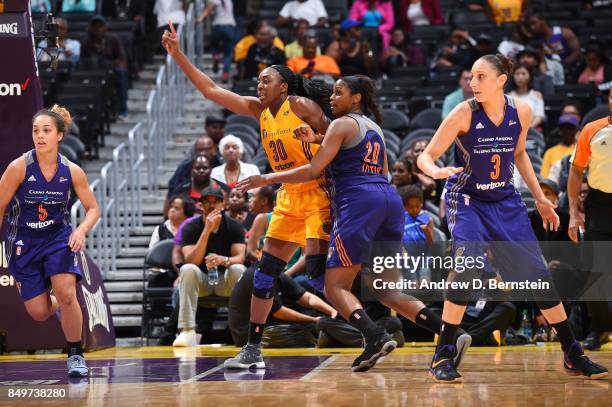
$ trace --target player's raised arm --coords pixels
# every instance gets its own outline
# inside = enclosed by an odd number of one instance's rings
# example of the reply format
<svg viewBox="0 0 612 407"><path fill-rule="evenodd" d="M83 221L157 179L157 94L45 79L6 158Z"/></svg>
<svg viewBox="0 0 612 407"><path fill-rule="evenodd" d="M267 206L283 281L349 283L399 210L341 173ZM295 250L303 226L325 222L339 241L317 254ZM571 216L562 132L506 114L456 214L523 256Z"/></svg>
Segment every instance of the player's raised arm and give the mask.
<svg viewBox="0 0 612 407"><path fill-rule="evenodd" d="M462 102L444 119L431 141L417 160L417 164L422 171L427 175L435 179L440 179L447 178L459 172L463 171L463 167L448 167L440 168L434 163L452 144L459 134L468 132L471 118L471 110L467 102Z"/></svg>
<svg viewBox="0 0 612 407"><path fill-rule="evenodd" d="M162 37L162 44L168 53L175 61L193 84L205 97L221 105L232 112L242 115L251 115L259 118L264 108L259 100L255 97L243 96L237 94L217 85L212 79L197 68L181 50L178 36L174 27L171 21L169 21L170 31L165 31Z"/></svg>

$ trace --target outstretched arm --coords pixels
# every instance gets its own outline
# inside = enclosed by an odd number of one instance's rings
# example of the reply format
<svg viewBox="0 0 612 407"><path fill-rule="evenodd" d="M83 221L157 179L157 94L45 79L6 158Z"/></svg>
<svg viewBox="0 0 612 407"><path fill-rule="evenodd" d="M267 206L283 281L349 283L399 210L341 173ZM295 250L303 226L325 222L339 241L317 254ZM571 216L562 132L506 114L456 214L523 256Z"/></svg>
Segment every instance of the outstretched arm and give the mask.
<svg viewBox="0 0 612 407"><path fill-rule="evenodd" d="M254 97L241 96L224 88L217 86L214 81L195 66L181 50L178 36L171 21L169 20L170 32L165 31L162 38L162 43L169 55L173 58L196 88L207 98L221 105L227 109L237 114L244 115L251 115L259 118L264 108L258 99Z"/></svg>
<svg viewBox="0 0 612 407"><path fill-rule="evenodd" d="M237 187L244 191L274 183L303 183L318 178L325 169L337 154L346 138L349 135L357 133L357 125L355 121L351 119L338 119L331 124L320 148L309 164L287 171L269 174L252 176L238 183Z"/></svg>

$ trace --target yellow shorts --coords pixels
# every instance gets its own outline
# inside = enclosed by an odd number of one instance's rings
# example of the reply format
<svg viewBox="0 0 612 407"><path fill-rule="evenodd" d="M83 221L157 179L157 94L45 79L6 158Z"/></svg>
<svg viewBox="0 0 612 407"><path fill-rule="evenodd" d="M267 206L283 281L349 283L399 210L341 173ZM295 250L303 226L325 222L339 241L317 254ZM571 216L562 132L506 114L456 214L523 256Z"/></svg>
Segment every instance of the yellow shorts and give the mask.
<svg viewBox="0 0 612 407"><path fill-rule="evenodd" d="M330 204L327 192L319 183L313 183L311 188L307 189L288 187L284 186L280 188L276 198L276 203L267 232L266 237L294 243L304 246L307 239L319 239L329 241L329 233L331 228L330 213Z"/></svg>

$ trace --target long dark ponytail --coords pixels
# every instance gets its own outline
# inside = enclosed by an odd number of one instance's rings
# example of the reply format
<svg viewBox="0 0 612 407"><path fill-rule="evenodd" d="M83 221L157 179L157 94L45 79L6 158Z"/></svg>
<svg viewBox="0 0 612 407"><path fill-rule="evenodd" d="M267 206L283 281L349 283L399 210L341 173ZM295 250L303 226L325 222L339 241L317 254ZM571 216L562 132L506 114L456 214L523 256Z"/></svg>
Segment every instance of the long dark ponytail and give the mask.
<svg viewBox="0 0 612 407"><path fill-rule="evenodd" d="M372 79L364 75L353 75L340 78L342 81L347 84L352 94L362 94L361 103L361 109L365 116L374 116L376 123L380 125L382 122L381 114L375 101L376 89Z"/></svg>
<svg viewBox="0 0 612 407"><path fill-rule="evenodd" d="M306 97L319 105L328 118L333 119L330 103L330 98L333 90L331 85L329 85L322 81L308 79L301 75L294 73L291 69L284 65L273 65L270 67L277 71L288 86L288 95L294 95Z"/></svg>

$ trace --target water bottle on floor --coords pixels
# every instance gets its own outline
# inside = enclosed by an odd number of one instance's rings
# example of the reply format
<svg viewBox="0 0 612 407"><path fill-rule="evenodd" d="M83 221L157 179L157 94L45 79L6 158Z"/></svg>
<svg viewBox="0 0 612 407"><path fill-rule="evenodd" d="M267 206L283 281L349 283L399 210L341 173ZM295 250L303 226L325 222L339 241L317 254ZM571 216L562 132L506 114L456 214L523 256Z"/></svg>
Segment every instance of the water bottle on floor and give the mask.
<svg viewBox="0 0 612 407"><path fill-rule="evenodd" d="M531 341L532 335L532 329L531 320L529 316L529 311L527 310L523 310L522 315L522 320L519 332L526 337Z"/></svg>
<svg viewBox="0 0 612 407"><path fill-rule="evenodd" d="M208 274L207 278L208 284L214 286L218 285L219 281L219 275L218 268L215 266L208 269ZM207 254L211 256L212 253Z"/></svg>

